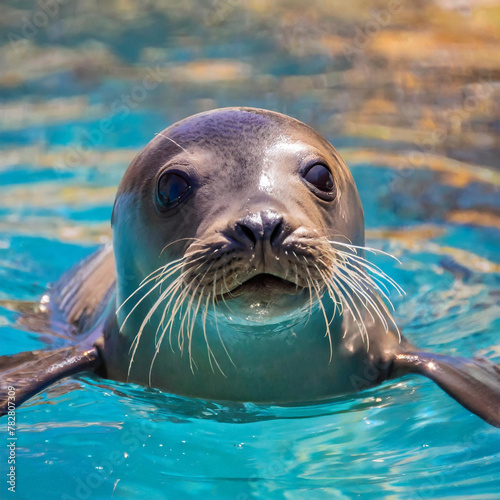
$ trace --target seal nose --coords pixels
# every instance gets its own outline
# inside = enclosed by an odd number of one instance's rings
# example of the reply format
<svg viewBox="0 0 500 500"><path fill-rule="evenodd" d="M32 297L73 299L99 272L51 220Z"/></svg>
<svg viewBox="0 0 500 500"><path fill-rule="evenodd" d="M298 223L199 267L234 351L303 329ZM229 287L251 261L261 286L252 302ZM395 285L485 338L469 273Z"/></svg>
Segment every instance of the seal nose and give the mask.
<svg viewBox="0 0 500 500"><path fill-rule="evenodd" d="M244 239L255 247L258 243L269 244L273 247L279 239L283 231L283 217L279 214L273 211L265 211L247 215L241 219L236 224L236 230L240 235Z"/></svg>

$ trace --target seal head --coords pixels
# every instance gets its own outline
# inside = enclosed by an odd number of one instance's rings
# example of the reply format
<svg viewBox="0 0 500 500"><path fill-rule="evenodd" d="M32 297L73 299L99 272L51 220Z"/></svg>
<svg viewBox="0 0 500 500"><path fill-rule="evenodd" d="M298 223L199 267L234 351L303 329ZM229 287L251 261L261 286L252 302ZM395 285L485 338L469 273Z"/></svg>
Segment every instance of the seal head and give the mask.
<svg viewBox="0 0 500 500"><path fill-rule="evenodd" d="M114 244L118 268L128 268L127 277L145 278L168 261L188 256L186 264L199 262L185 277L185 281L198 285L201 292L215 294L217 302L230 300L232 309L246 317L253 314L254 320L272 321L290 310L295 310L308 299L308 293L302 293L313 278L317 280L317 265L325 239L337 238L360 246L364 244L363 211L349 170L331 145L308 126L291 118L274 112L244 108L230 108L195 115L168 128L156 136L136 158L125 175L119 188L113 216ZM118 276L119 298L125 300L138 283L123 282Z"/></svg>

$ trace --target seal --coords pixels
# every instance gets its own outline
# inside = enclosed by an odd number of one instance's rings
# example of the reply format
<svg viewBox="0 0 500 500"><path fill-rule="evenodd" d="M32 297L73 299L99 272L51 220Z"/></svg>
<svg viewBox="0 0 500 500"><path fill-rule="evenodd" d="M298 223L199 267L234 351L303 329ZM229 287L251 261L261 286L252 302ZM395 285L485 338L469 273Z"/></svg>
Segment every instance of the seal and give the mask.
<svg viewBox="0 0 500 500"><path fill-rule="evenodd" d="M279 404L317 401L362 390L412 372L431 378L461 404L494 426L500 426L500 368L487 360L456 358L420 351L402 336L389 310L388 287L401 291L394 281L366 258L364 234L364 217L360 198L348 167L331 144L306 124L272 111L249 108L227 108L194 115L162 131L134 158L119 186L112 214L113 241L70 270L42 299L50 321L65 324L71 333L71 345L57 350L25 353L2 358L2 395L8 385L17 387L18 403L65 376L88 369L103 377L155 387L168 392L206 399L275 403Z"/></svg>

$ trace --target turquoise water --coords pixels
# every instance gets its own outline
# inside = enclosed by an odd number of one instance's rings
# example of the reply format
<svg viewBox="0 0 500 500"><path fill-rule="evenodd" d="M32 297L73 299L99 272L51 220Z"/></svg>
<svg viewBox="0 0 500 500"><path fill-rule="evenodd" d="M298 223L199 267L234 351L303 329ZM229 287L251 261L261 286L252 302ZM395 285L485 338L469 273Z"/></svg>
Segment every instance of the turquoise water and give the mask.
<svg viewBox="0 0 500 500"><path fill-rule="evenodd" d="M109 221L115 188L136 152L164 127L185 116L213 107L249 105L285 112L313 125L338 148L355 175L365 211L368 244L398 256L402 265L375 255L371 258L407 291L404 297L393 296L397 320L408 338L420 347L444 354L486 357L500 364L500 177L498 173L498 107L494 101L492 68L498 68L497 44L488 45L500 32L486 22L499 11L469 11L410 1L354 60L342 57L342 43L352 43L357 29L373 18L369 4L386 9L386 2L287 2L270 2L270 13L258 2L215 1L207 7L198 2L94 2L59 1L60 9L19 46L10 44L8 34L22 34L24 20L33 21L39 9L32 2L11 0L3 8L0 55L0 355L61 344L61 339L33 332L20 325L19 318L65 270L110 238ZM499 499L500 495L500 432L467 411L426 378L407 377L352 396L320 404L287 408L199 401L88 376L79 376L59 383L17 409L17 500L138 498L243 500L312 499ZM145 94L136 89L150 68L162 70L156 86ZM422 52L398 53L405 44L401 34L415 36ZM429 149L420 145L434 131L447 131ZM1 472L8 458L4 436L0 448ZM126 109L117 109L114 101L133 95ZM0 498L10 498L6 482L2 479ZM477 94L478 106L462 100ZM471 45L458 43L474 39L474 55L470 56ZM449 50L453 57L440 64ZM392 52L385 49L393 36ZM422 31L427 44L418 42ZM103 120L111 123L103 133Z"/></svg>

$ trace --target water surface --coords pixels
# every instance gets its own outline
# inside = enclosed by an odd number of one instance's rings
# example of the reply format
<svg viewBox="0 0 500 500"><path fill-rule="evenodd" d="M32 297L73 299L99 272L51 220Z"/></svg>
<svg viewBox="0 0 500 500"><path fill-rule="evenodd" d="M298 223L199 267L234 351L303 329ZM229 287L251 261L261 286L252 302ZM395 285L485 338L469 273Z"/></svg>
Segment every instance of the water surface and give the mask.
<svg viewBox="0 0 500 500"><path fill-rule="evenodd" d="M226 2L200 3L146 2L139 7L127 2L86 3L66 2L31 36L23 36L23 23L35 19L39 4L11 1L6 4L1 22L0 75L0 347L3 355L54 344L57 340L20 327L18 309L27 308L69 267L110 238L109 220L116 186L135 153L168 124L195 112L220 106L251 105L285 112L311 124L335 145L353 170L365 211L368 244L398 256L402 265L380 257L372 258L407 291L406 297L394 297L395 315L408 338L420 347L444 354L485 357L500 363L500 176L498 172L498 41L500 8L492 2L409 2L387 15L387 2L307 2ZM497 499L500 488L500 432L469 413L426 378L407 377L355 395L320 404L288 408L199 401L87 376L62 381L17 410L17 499L193 498L246 499ZM376 20L380 27L365 39L358 34ZM142 80L149 71L157 85L146 91ZM6 449L2 444L0 460L6 462Z"/></svg>

